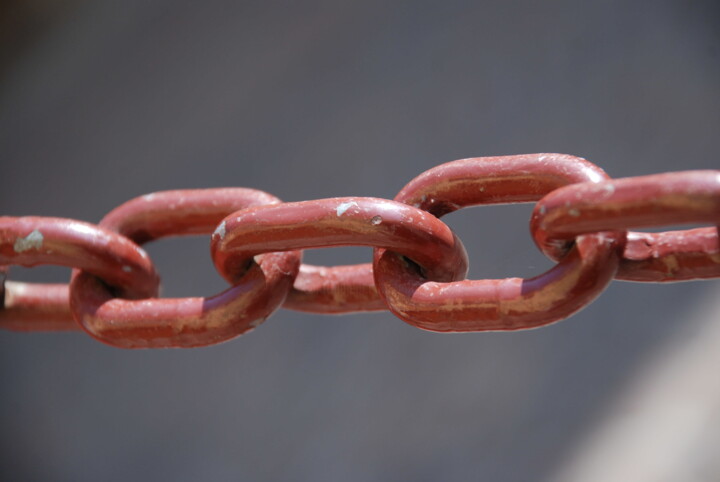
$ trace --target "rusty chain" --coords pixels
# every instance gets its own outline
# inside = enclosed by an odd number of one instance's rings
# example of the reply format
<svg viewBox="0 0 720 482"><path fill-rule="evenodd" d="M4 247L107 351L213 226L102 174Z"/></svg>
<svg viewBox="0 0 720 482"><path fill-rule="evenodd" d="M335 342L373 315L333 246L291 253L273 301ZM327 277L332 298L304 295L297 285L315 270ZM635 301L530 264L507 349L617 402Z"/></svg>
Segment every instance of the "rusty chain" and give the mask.
<svg viewBox="0 0 720 482"><path fill-rule="evenodd" d="M720 277L720 171L689 171L611 180L603 170L582 158L558 154L524 155L462 159L432 168L409 182L393 200L353 197L285 203L265 192L243 188L181 190L153 193L130 200L110 212L96 225L70 219L43 217L0 217L0 327L18 331L83 330L103 343L125 348L206 346L227 340L254 329L280 307L316 313L345 313L388 309L407 323L430 331L453 332L529 329L564 319L588 305L615 279L642 282L671 282ZM531 279L466 280L468 261L462 242L439 217L471 205L536 202L529 227L537 247L558 265ZM232 287L213 297L172 299L158 298L159 276L141 244L166 236L211 234L211 255L216 268ZM301 264L302 249L354 245L374 247L373 263L325 268ZM14 282L7 279L9 265L36 266L46 263L74 268L69 285ZM693 223L711 227L654 233L632 232L628 229Z"/></svg>

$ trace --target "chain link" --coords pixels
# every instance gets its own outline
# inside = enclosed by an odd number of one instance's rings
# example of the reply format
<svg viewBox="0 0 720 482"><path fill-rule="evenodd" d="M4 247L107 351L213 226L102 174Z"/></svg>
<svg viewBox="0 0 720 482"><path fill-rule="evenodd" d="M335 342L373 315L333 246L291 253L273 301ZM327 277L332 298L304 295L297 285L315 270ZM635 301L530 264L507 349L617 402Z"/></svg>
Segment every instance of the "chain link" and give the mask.
<svg viewBox="0 0 720 482"><path fill-rule="evenodd" d="M111 345L125 348L156 347L193 347L218 343L237 336L256 327L278 308L285 298L298 272L301 256L299 250L285 253L275 252L259 256L255 262L249 259L237 261L245 268L233 278L232 287L215 296L177 299L152 298L137 300L118 298L108 285L87 271L74 271L70 289L71 308L76 321L93 337ZM188 190L160 192L135 198L113 210L99 224L128 235L132 241L141 243L164 237L194 234L210 234L224 216L236 211L279 202L274 196L258 190L238 188L234 189Z"/></svg>
<svg viewBox="0 0 720 482"><path fill-rule="evenodd" d="M689 171L612 180L591 184L576 184L554 191L540 201L535 208L531 221L531 232L538 247L551 259L558 260L564 256L567 242L578 235L601 231L691 223L720 223L720 174L716 171ZM622 259L616 278L630 281L665 282L720 277L720 263L717 227L657 233L643 233L629 232Z"/></svg>
<svg viewBox="0 0 720 482"><path fill-rule="evenodd" d="M237 188L165 191L138 197L114 209L96 225L68 219L39 217L0 217L0 328L21 331L83 330L101 342L123 348L204 346L219 343L254 329L280 307L315 313L343 313L388 310L410 324L430 331L453 332L529 329L567 318L594 300L613 279L647 282L671 282L720 277L720 171L690 171L611 180L603 170L582 158L560 154L533 154L465 159L436 166L409 182L393 200L356 197L283 203L273 195L253 189ZM461 241L439 217L471 205L536 202L530 222L532 238L543 253L558 264L543 275L528 279L466 280L468 259ZM216 270L233 286L212 298L158 299L159 276L141 244L162 237L211 234L211 253ZM374 247L373 263L327 267L300 264L303 249L354 245ZM12 282L7 279L8 265L36 266L44 263L72 267L71 285ZM707 224L711 227L653 233L631 232L627 229L667 226L678 224Z"/></svg>
<svg viewBox="0 0 720 482"><path fill-rule="evenodd" d="M392 313L412 325L431 331L455 332L524 329L541 326L567 317L585 306L601 293L614 276L618 262L618 248L623 233L600 233L581 237L553 269L532 279L511 278L495 280L469 280L447 283L425 277L408 269L405 263L391 252L375 251L375 267L376 285ZM420 175L402 189L395 200L415 205L438 216L466 207L480 205L531 202L560 187L574 183L592 183L607 179L607 175L598 167L580 158L557 154L532 154L528 155L466 159L440 165Z"/></svg>

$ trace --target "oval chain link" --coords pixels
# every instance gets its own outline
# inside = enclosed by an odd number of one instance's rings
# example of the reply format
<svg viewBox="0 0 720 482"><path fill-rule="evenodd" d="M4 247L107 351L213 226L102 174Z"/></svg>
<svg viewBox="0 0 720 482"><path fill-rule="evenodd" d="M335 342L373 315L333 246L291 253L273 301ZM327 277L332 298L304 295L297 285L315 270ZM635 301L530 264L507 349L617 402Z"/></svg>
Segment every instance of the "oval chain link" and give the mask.
<svg viewBox="0 0 720 482"><path fill-rule="evenodd" d="M300 262L300 252L292 251L284 253L272 253L262 256L240 276L235 277L232 288L212 297L171 299L150 298L141 300L131 300L116 298L99 279L86 272L74 272L71 284L71 306L74 316L87 332L97 339L111 345L124 348L170 347L193 347L219 343L249 331L264 321L284 300L296 276ZM186 190L158 192L134 199L114 209L99 224L125 234L137 242L145 242L163 237L196 234L209 234L223 217L236 210L281 201L270 194L252 189L222 189Z"/></svg>
<svg viewBox="0 0 720 482"><path fill-rule="evenodd" d="M229 282L243 273L248 262L253 256L266 252L337 246L367 246L387 248L408 258L423 272L435 278L451 281L464 278L467 271L467 258L463 245L451 230L437 218L417 208L389 200L371 198L352 197L325 199L258 207L236 212L224 219L212 237L211 249L216 268ZM333 280L325 295L330 306L340 306L346 311L334 296L348 286L347 279L361 275L354 283L369 283L372 275L372 266L368 264L342 267L308 267L305 271L317 277ZM316 296L322 291L315 288ZM312 302L320 304L316 297ZM352 302L357 304L357 296ZM374 302L373 298L364 301Z"/></svg>
<svg viewBox="0 0 720 482"><path fill-rule="evenodd" d="M672 282L720 276L720 246L717 227L720 223L720 171L689 171L570 185L556 190L539 201L534 210L531 222L531 232L538 247L550 258L556 260L563 256L566 243L578 235L601 231L695 223L715 224L716 227L656 233L631 232L627 234L627 242L616 279L632 281L659 282Z"/></svg>
<svg viewBox="0 0 720 482"><path fill-rule="evenodd" d="M29 267L48 264L83 269L104 280L108 289L131 298L140 298L156 295L159 287L159 278L147 253L129 239L110 230L91 224L64 218L38 217L0 217L0 265L17 265ZM70 314L68 306L68 285L25 283L6 281L4 285L3 307L0 311L0 327L23 331L50 330L71 330L79 328Z"/></svg>
<svg viewBox="0 0 720 482"><path fill-rule="evenodd" d="M615 274L618 264L617 246L624 241L621 233L600 233L579 238L566 256L550 271L530 279L512 278L493 280L470 280L447 282L422 276L391 252L376 248L374 263L374 275L379 292L393 313L410 324L429 331L454 332L514 330L538 327L567 317L587 305L601 293ZM557 154L533 154L529 155L464 159L437 166L414 179L396 196L396 200L416 206L438 216L469 206L536 201L545 194L564 185L580 182L598 182L608 177L600 168L580 158Z"/></svg>

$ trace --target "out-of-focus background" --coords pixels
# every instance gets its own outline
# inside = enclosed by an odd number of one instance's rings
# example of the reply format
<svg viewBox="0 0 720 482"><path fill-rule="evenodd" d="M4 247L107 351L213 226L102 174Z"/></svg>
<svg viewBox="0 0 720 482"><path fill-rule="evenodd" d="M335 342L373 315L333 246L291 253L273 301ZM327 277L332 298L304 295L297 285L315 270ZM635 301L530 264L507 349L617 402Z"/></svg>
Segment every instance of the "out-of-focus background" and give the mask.
<svg viewBox="0 0 720 482"><path fill-rule="evenodd" d="M348 195L392 198L405 183L429 167L458 158L534 152L563 152L587 158L615 177L718 167L720 113L720 9L714 1L595 2L557 1L308 1L304 2L9 0L0 6L0 213L63 216L95 222L115 206L135 196L163 189L241 186L260 188L289 201ZM720 468L711 448L720 443L720 388L717 374L720 312L718 281L660 286L615 282L595 303L569 320L529 332L444 335L422 332L385 313L333 317L280 311L255 332L218 346L189 350L125 351L108 347L81 333L41 334L0 333L0 478L4 480L111 481L144 480L343 481L720 480ZM532 205L473 208L443 218L466 242L475 278L537 275L551 265L531 243L527 225ZM226 287L211 265L207 238L163 240L147 247L163 276L165 296L210 295ZM308 251L305 260L328 265L369 261L370 249ZM12 269L11 279L61 281L69 277L66 268Z"/></svg>

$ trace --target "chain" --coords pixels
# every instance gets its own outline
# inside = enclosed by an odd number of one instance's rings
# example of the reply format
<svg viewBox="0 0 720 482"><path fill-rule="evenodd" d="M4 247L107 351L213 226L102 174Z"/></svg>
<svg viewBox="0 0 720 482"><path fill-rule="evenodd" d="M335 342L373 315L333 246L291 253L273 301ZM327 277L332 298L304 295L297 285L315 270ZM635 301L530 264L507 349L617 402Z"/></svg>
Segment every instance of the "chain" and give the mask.
<svg viewBox="0 0 720 482"><path fill-rule="evenodd" d="M533 329L568 317L591 303L614 279L641 282L672 282L720 277L720 171L688 171L611 180L603 170L582 158L558 154L531 154L467 159L442 164L417 176L392 200L361 197L336 198L286 203L267 193L253 189L237 188L164 191L135 198L112 210L96 225L70 219L43 217L0 217L0 327L18 331L83 330L104 343L123 348L205 346L225 341L255 328L280 307L316 313L340 313L387 310L411 325L437 332L459 332ZM545 273L530 279L467 280L468 258L462 242L440 218L446 214L472 205L536 202L529 229L538 248L557 264ZM141 244L164 237L211 234L211 255L216 268L232 287L210 298L158 299L159 276ZM373 263L333 267L302 265L302 249L353 245L374 247ZM42 284L7 281L8 265L36 266L46 264L73 267L70 284ZM712 227L654 233L635 233L628 229L688 224L708 224Z"/></svg>

